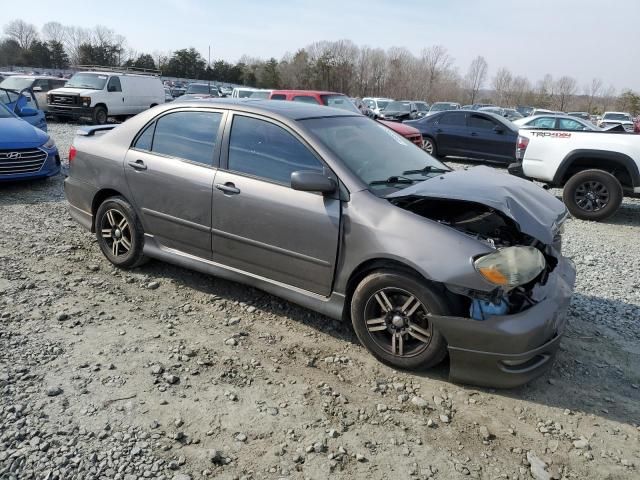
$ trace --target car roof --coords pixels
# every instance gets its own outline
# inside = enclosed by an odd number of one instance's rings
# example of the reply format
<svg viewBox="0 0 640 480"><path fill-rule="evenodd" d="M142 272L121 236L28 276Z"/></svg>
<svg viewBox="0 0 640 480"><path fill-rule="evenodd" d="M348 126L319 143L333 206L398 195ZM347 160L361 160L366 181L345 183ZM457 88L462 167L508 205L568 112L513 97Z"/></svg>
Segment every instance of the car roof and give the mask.
<svg viewBox="0 0 640 480"><path fill-rule="evenodd" d="M205 105L216 107L247 111L247 112L260 114L261 113L276 114L292 120L298 120L307 118L334 117L342 116L347 117L360 117L358 113L325 106L299 102L288 102L275 100L244 98L246 99L225 98L220 99L206 99L192 100L179 103L180 107L189 106L195 107Z"/></svg>

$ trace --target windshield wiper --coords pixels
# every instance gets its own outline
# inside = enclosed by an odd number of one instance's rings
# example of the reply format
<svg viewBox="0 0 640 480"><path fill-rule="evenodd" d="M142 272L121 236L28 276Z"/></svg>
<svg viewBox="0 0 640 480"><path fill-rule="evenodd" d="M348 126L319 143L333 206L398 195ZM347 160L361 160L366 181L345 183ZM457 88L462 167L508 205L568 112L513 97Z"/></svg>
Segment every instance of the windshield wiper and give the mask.
<svg viewBox="0 0 640 480"><path fill-rule="evenodd" d="M375 180L369 183L369 186L380 185L385 185L406 184L412 184L418 181L416 180L405 177L399 176L391 176L384 180Z"/></svg>
<svg viewBox="0 0 640 480"><path fill-rule="evenodd" d="M440 168L428 165L423 168L424 169L412 170L405 171L404 170L403 175L417 174L438 173L447 173L451 171L449 170Z"/></svg>

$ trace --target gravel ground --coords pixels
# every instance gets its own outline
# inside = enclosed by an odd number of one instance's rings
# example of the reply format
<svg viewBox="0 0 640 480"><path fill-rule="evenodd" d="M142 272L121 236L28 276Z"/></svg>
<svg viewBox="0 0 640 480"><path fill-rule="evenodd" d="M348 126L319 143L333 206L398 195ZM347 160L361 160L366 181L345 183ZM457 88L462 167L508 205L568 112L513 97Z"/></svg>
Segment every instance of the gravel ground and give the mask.
<svg viewBox="0 0 640 480"><path fill-rule="evenodd" d="M577 262L579 280L569 313L569 327L553 371L523 388L507 391L471 388L446 382L447 364L425 373L397 372L371 359L348 327L254 289L153 261L134 271L115 270L101 255L93 237L79 228L66 213L61 176L46 181L0 186L0 413L0 479L198 479L208 477L241 479L356 478L381 479L471 478L494 479L637 479L640 475L640 246L640 201L627 199L619 213L606 223L568 222L564 251ZM76 126L52 123L49 129L65 157Z"/></svg>

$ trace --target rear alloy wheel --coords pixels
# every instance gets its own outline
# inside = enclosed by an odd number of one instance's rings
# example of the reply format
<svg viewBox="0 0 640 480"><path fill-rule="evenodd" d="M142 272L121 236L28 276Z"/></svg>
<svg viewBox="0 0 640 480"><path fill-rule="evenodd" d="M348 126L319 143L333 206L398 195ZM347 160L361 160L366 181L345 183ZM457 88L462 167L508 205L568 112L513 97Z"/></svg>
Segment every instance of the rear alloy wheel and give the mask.
<svg viewBox="0 0 640 480"><path fill-rule="evenodd" d="M440 362L446 353L444 340L429 318L429 314L446 314L448 310L444 301L438 294L423 282L408 275L389 271L374 273L366 277L355 290L352 301L351 312L354 329L361 342L378 359L396 368L414 369L419 368L428 368Z"/></svg>
<svg viewBox="0 0 640 480"><path fill-rule="evenodd" d="M144 236L142 227L132 207L121 197L111 197L101 204L96 213L96 235L98 243L103 253L112 264L124 268L132 268L142 264L146 259L143 254Z"/></svg>
<svg viewBox="0 0 640 480"><path fill-rule="evenodd" d="M599 221L607 218L614 214L622 202L623 192L621 184L614 176L607 172L593 169L580 172L571 177L564 187L563 194L563 199L568 209L578 219Z"/></svg>

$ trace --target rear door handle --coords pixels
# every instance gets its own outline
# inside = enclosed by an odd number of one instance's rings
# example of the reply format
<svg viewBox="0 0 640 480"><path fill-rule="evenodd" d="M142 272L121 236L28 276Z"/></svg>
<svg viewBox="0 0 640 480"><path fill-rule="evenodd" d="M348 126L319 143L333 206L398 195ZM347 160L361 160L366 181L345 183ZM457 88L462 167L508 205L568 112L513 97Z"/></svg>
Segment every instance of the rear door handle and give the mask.
<svg viewBox="0 0 640 480"><path fill-rule="evenodd" d="M239 194L241 192L239 188L235 187L234 183L228 182L224 184L215 184L215 187L219 190L223 192L224 194L231 195Z"/></svg>
<svg viewBox="0 0 640 480"><path fill-rule="evenodd" d="M473 132L469 135L476 137L474 136L478 136L478 133L474 132Z"/></svg>
<svg viewBox="0 0 640 480"><path fill-rule="evenodd" d="M141 160L139 160L139 159L135 161L131 160L128 161L129 166L139 171L146 170L147 168L146 164Z"/></svg>
<svg viewBox="0 0 640 480"><path fill-rule="evenodd" d="M436 129L436 133L440 133L444 130L441 129Z"/></svg>

